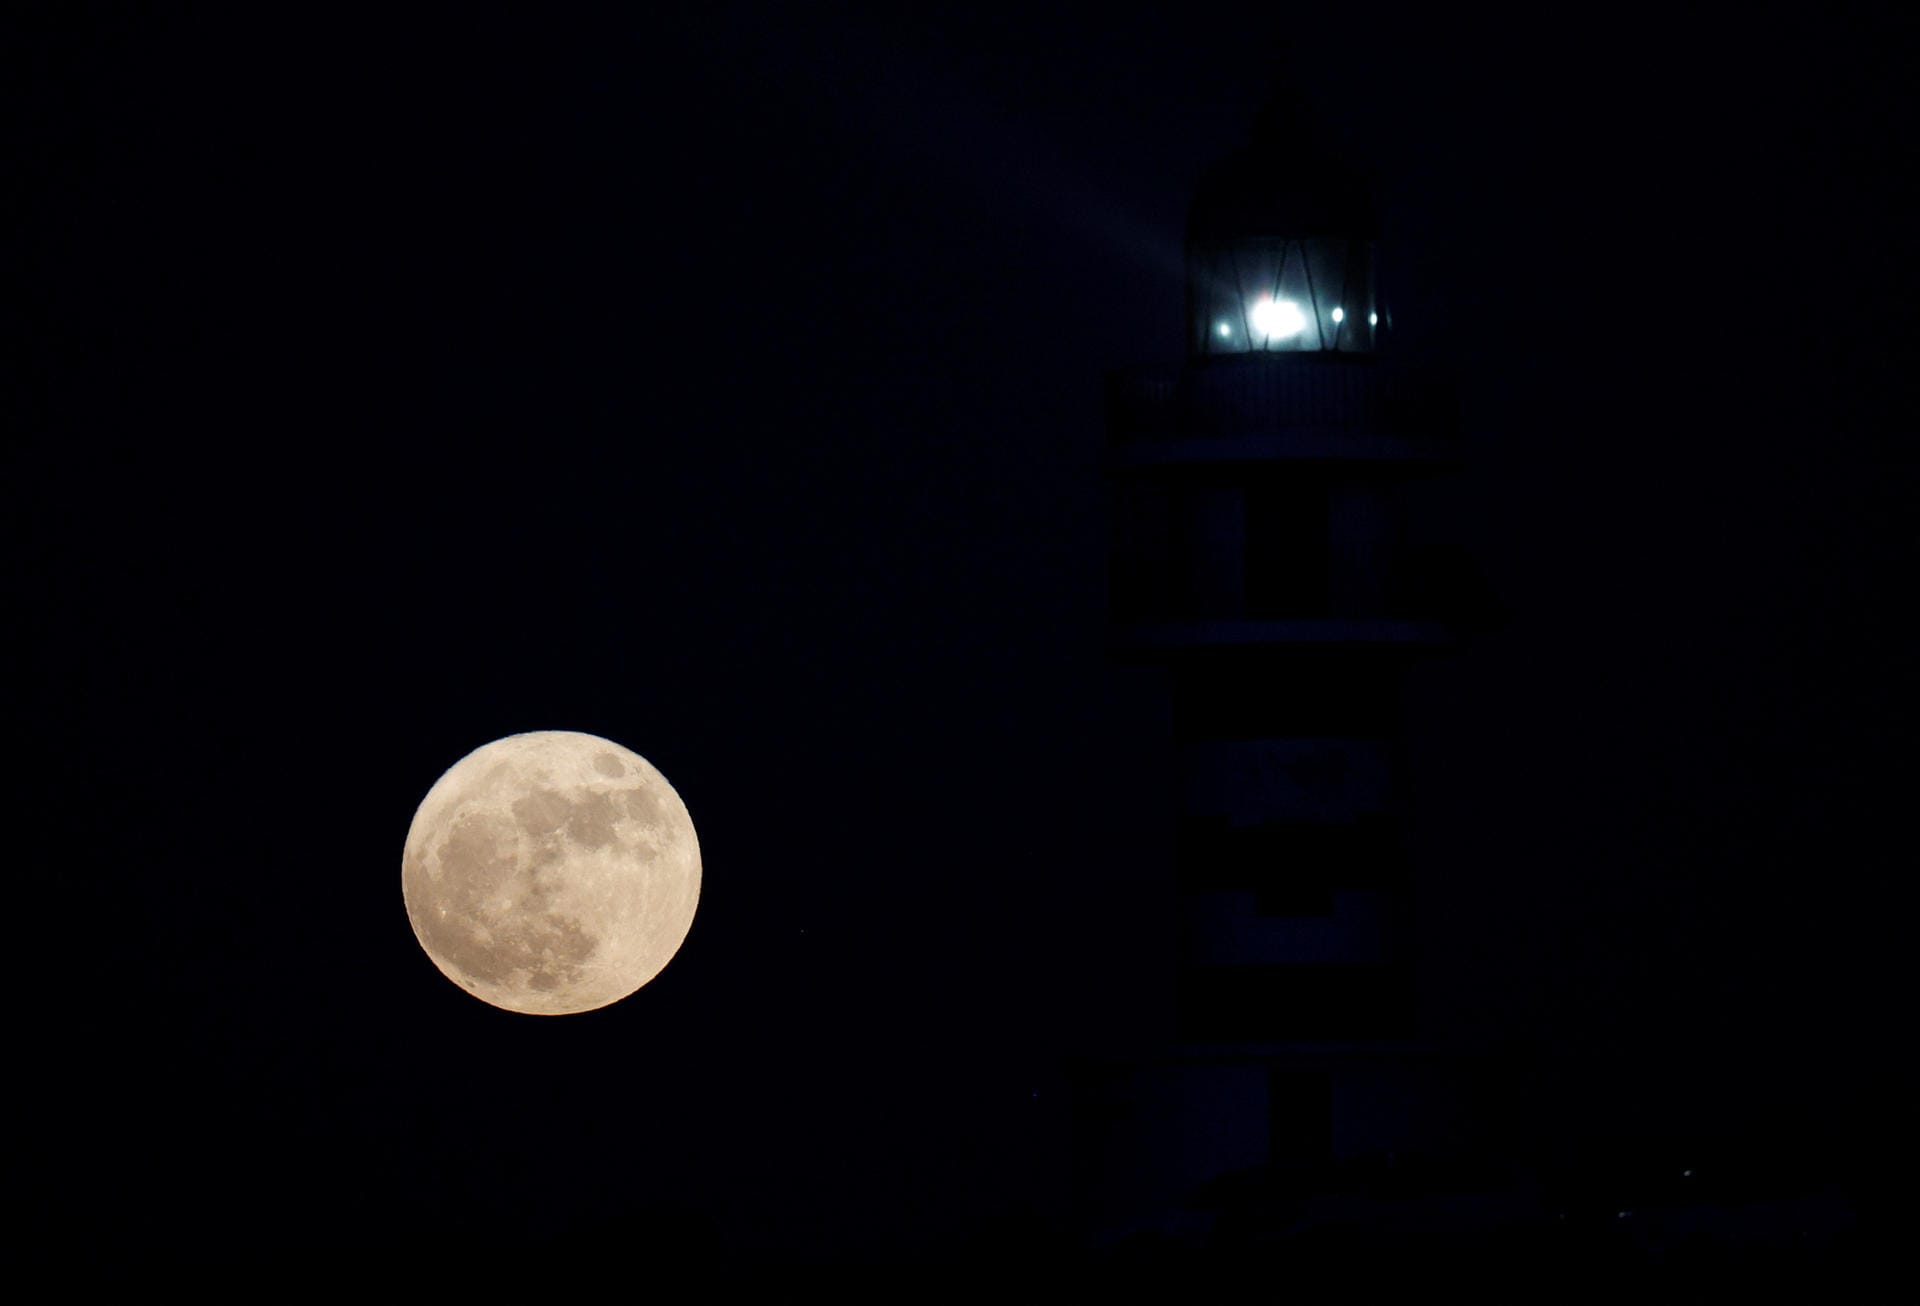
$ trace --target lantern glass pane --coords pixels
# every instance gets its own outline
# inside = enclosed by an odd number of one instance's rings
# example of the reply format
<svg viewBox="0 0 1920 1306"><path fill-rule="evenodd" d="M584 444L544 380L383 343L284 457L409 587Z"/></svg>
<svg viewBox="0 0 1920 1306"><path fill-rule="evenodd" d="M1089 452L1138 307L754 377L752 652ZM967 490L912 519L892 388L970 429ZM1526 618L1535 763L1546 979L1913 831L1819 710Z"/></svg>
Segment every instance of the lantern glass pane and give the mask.
<svg viewBox="0 0 1920 1306"><path fill-rule="evenodd" d="M1200 355L1306 351L1371 352L1376 346L1372 243L1340 237L1246 240L1194 248L1190 271L1194 318L1190 337L1195 352Z"/></svg>

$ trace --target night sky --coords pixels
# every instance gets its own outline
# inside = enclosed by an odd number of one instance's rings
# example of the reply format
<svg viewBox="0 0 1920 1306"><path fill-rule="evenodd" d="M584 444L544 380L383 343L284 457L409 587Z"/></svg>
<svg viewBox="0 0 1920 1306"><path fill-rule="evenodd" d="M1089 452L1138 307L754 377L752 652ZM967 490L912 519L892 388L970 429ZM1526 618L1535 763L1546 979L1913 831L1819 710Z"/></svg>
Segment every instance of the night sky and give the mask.
<svg viewBox="0 0 1920 1306"><path fill-rule="evenodd" d="M1810 1158L1865 1195L1884 1175L1911 952L1914 523L1915 19L1892 6L1473 15L1456 6L1072 6L1008 9L713 5L580 19L461 5L431 17L33 5L0 36L0 316L8 679L17 901L15 1227L55 1259L125 1269L496 1246L703 1249L731 1258L927 1256L996 1228L1067 1228L1072 1059L1146 1039L1167 1009L1165 698L1153 676L1109 663L1102 377L1183 350L1182 224L1194 181L1237 145L1281 78L1314 104L1317 135L1375 177L1398 350L1451 370L1467 431L1455 533L1477 579L1459 650L1422 668L1411 689L1423 1035L1525 1064L1521 1131L1541 1156L1635 1147ZM706 865L700 914L678 959L629 1001L572 1019L515 1017L460 994L417 947L399 896L399 854L415 805L449 764L488 739L535 728L601 733L658 765L692 809Z"/></svg>

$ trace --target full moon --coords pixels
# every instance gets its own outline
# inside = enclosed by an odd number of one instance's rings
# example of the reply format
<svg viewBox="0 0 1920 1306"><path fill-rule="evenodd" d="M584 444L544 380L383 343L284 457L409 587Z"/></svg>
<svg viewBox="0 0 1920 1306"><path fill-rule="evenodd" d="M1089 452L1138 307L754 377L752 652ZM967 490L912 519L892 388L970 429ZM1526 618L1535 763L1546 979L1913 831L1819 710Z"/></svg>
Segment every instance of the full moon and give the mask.
<svg viewBox="0 0 1920 1306"><path fill-rule="evenodd" d="M413 817L403 856L402 892L415 936L446 978L493 1006L529 1014L559 1015L590 1011L618 1001L652 980L676 954L690 928L699 897L702 862L688 809L664 776L644 759L620 745L589 734L554 731L517 734L486 744L461 759L432 786Z"/></svg>

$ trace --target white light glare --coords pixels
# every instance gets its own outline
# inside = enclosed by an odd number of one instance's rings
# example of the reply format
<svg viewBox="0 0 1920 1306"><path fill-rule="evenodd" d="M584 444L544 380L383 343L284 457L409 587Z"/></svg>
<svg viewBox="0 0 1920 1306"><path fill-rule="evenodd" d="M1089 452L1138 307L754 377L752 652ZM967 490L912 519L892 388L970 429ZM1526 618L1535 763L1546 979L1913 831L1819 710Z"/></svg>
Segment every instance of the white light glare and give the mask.
<svg viewBox="0 0 1920 1306"><path fill-rule="evenodd" d="M1230 325L1223 321L1217 324L1217 333L1220 337L1225 338L1229 337L1231 333Z"/></svg>
<svg viewBox="0 0 1920 1306"><path fill-rule="evenodd" d="M1377 312L1369 314L1369 322L1370 326L1377 326L1379 320Z"/></svg>
<svg viewBox="0 0 1920 1306"><path fill-rule="evenodd" d="M1299 306L1294 301L1263 298L1253 305L1251 315L1253 329L1259 334L1272 338L1290 337L1303 331L1308 323Z"/></svg>
<svg viewBox="0 0 1920 1306"><path fill-rule="evenodd" d="M1343 322L1345 315L1343 307L1336 306L1332 309L1331 314L1332 320L1337 324Z"/></svg>

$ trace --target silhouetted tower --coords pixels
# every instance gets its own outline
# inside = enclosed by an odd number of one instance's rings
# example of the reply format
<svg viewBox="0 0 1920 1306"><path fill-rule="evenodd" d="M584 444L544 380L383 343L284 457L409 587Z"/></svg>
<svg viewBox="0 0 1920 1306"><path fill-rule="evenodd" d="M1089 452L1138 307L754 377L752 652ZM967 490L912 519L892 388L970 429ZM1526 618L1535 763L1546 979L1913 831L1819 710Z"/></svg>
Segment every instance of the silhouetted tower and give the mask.
<svg viewBox="0 0 1920 1306"><path fill-rule="evenodd" d="M1454 460L1449 425L1431 391L1391 357L1392 306L1377 276L1375 212L1365 184L1311 144L1298 107L1280 99L1264 111L1248 146L1204 177L1192 200L1187 237L1187 360L1113 376L1109 395L1115 545L1112 594L1119 656L1166 668L1179 796L1167 928L1178 933L1176 1020L1165 1054L1096 1072L1091 1116L1116 1121L1106 1144L1134 1154L1106 1164L1145 1186L1134 1201L1179 1205L1236 1187L1311 1191L1343 1156L1395 1147L1402 1128L1362 1102L1416 1058L1410 885L1404 840L1399 675L1408 658L1447 640L1424 576L1420 488Z"/></svg>

